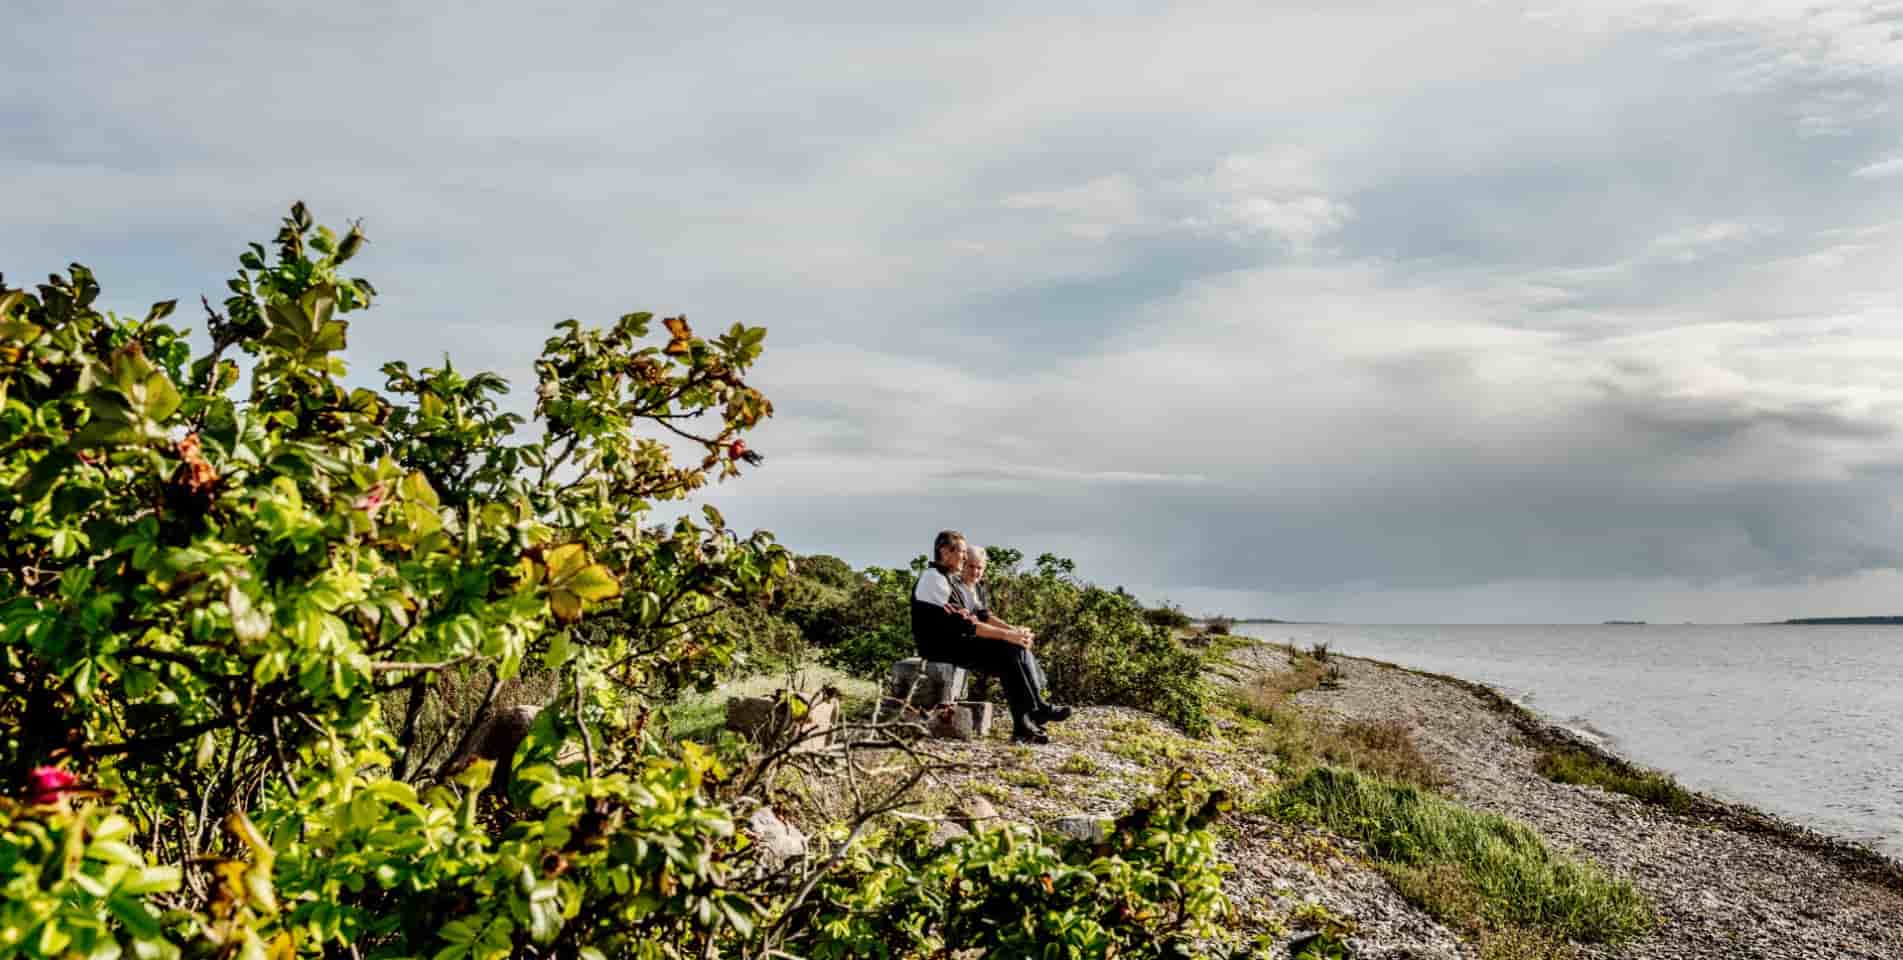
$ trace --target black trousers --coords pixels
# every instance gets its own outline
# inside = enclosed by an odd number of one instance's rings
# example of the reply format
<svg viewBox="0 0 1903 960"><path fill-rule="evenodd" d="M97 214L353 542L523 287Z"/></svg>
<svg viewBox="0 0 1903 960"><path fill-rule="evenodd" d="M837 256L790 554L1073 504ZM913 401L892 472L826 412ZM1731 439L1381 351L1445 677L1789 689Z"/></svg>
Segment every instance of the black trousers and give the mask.
<svg viewBox="0 0 1903 960"><path fill-rule="evenodd" d="M927 659L951 662L966 669L998 677L1004 689L1016 726L1023 727L1029 722L1028 716L1041 706L1029 652L1022 647L999 640L972 638L961 643L956 651L937 651L945 656L928 656Z"/></svg>

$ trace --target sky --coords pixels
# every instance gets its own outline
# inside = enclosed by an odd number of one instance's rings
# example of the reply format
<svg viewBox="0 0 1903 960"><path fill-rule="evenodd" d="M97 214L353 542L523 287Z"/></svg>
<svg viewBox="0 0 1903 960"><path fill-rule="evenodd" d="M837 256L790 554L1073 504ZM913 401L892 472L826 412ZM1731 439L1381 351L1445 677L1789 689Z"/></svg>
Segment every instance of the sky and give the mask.
<svg viewBox="0 0 1903 960"><path fill-rule="evenodd" d="M629 310L687 314L699 329L766 325L768 349L753 377L779 411L750 441L768 463L710 495L732 524L858 564L903 565L946 526L986 543L1072 556L1085 576L1200 613L1361 622L1740 621L1903 611L1903 4L1712 0L1679 3L969 4L89 3L82 7L3 0L13 42L0 66L0 269L15 286L79 260L96 269L116 309L219 293L246 241L267 241L293 199L334 225L361 218L372 243L357 262L385 296L352 327L349 362L366 379L391 358L496 370L525 386L539 344L562 318L604 323Z"/></svg>

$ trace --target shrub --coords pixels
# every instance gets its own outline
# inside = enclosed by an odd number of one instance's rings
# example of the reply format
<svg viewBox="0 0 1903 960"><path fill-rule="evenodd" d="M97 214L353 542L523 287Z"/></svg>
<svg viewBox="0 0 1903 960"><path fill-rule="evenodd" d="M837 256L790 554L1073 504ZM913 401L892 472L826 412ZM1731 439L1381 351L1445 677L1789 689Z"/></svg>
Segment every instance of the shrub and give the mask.
<svg viewBox="0 0 1903 960"><path fill-rule="evenodd" d="M765 331L740 325L705 339L676 316L650 344L651 314L628 314L601 331L563 322L535 362L535 431L521 439L497 376L387 364L384 390L344 387L348 316L370 306L376 288L343 272L365 238L316 226L300 203L277 234L274 252L252 245L219 312L207 303L207 353L168 323L169 300L136 319L98 311L99 283L80 265L31 291L0 288L0 670L0 773L37 785L23 803L0 797L0 925L22 956L431 956L440 959L567 956L758 955L796 941L813 955L864 955L881 934L836 925L788 926L774 918L842 915L870 897L920 918L940 915L913 885L882 886L913 863L902 847L840 846L863 870L829 874L823 895L807 898L821 874L772 863L736 832L736 805L770 773L776 753L747 758L740 776L691 742L669 753L647 725L653 703L710 686L738 663L740 618L789 574L789 556L764 533L739 537L711 507L661 529L643 526L652 507L761 462L740 436L772 411L743 377L760 354ZM1082 853L960 847L954 866L988 856L1005 931L1088 913L1088 944L1127 944L1203 932L1221 905L1202 817L1176 800L1152 809L1146 844L1085 863ZM511 689L544 701L521 748L500 754L501 773L466 749ZM1098 878L1093 888L1038 885L1057 866ZM1096 896L1117 897L1131 912L1105 917ZM863 809L844 835L860 836L876 813ZM465 769L434 762L440 740Z"/></svg>
<svg viewBox="0 0 1903 960"><path fill-rule="evenodd" d="M1205 621L1204 631L1210 635L1223 636L1231 635L1234 623L1234 619L1221 615L1215 615Z"/></svg>
<svg viewBox="0 0 1903 960"><path fill-rule="evenodd" d="M1170 629L1146 622L1143 608L1129 594L1098 587L1076 578L1074 562L1045 553L1028 572L1011 567L995 567L987 574L995 606L1008 620L1033 630L1038 636L1036 649L1056 700L1070 703L1130 706L1151 711L1190 732L1198 734L1208 731L1202 655L1178 642Z"/></svg>
<svg viewBox="0 0 1903 960"><path fill-rule="evenodd" d="M1179 605L1165 605L1146 609L1144 613L1144 619L1149 625L1173 629L1184 629L1192 626L1193 620Z"/></svg>
<svg viewBox="0 0 1903 960"><path fill-rule="evenodd" d="M821 882L815 900L796 909L786 921L802 932L788 941L789 952L816 960L862 956L936 956L953 949L999 957L1161 958L1191 955L1190 943L1218 936L1231 911L1214 861L1215 841L1207 827L1228 805L1222 794L1199 795L1179 771L1152 797L1118 820L1104 842L1063 839L1054 844L1008 828L985 830L938 846L931 843L929 825L913 821L847 858Z"/></svg>

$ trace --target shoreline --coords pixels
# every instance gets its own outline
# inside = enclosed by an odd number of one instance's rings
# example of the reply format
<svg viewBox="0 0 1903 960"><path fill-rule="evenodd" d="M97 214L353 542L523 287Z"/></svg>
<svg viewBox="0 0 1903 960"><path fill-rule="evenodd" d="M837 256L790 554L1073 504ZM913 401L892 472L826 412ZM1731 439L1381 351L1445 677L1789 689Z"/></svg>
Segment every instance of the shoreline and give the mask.
<svg viewBox="0 0 1903 960"><path fill-rule="evenodd" d="M1783 816L1764 811L1743 802L1726 800L1684 787L1694 800L1694 809L1680 815L1737 831L1766 835L1833 858L1847 866L1868 871L1891 888L1903 894L1903 859L1891 856L1865 842L1830 834ZM1523 705L1488 684L1355 655L1330 654L1342 660L1357 660L1382 668L1401 671L1462 688L1487 703L1490 708L1509 717L1532 741L1548 747L1578 750L1621 772L1673 774L1638 764L1571 729Z"/></svg>
<svg viewBox="0 0 1903 960"><path fill-rule="evenodd" d="M1651 932L1623 944L1575 944L1557 956L1629 960L1849 957L1891 960L1903 956L1903 864L1866 844L1827 834L1747 805L1685 790L1682 813L1659 803L1593 786L1556 782L1537 772L1541 757L1555 750L1576 750L1618 772L1653 772L1511 700L1486 684L1364 657L1330 653L1327 661L1341 676L1334 686L1302 690L1294 699L1303 712L1329 723L1397 723L1406 727L1424 755L1445 777L1438 792L1459 805L1524 823L1557 851L1594 864L1635 885L1655 906L1659 922ZM1475 956L1468 941L1453 950L1417 938L1421 928L1409 919L1364 898L1356 909L1384 911L1374 929L1393 931L1364 941L1362 956ZM1246 671L1277 671L1289 660L1286 644L1261 642L1226 652L1229 663ZM1320 896L1343 898L1340 883L1316 886Z"/></svg>

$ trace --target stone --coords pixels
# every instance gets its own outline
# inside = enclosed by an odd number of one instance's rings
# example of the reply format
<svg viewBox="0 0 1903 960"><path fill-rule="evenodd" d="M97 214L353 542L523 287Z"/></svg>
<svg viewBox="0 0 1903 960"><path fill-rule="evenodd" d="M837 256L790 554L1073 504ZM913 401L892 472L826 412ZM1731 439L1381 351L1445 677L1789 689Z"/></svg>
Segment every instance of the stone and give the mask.
<svg viewBox="0 0 1903 960"><path fill-rule="evenodd" d="M494 796L507 798L515 753L535 722L540 707L524 704L495 709L485 716L470 736L464 749L454 755L439 768L438 779L447 779L464 770L476 760L489 760L495 763L488 790Z"/></svg>
<svg viewBox="0 0 1903 960"><path fill-rule="evenodd" d="M938 705L931 711L927 724L928 732L933 738L955 740L969 740L973 738L974 732L971 713L955 703Z"/></svg>
<svg viewBox="0 0 1903 960"><path fill-rule="evenodd" d="M726 705L726 729L734 731L750 738L754 737L773 720L775 709L774 699L768 697L745 696L728 698Z"/></svg>
<svg viewBox="0 0 1903 960"><path fill-rule="evenodd" d="M958 701L957 706L969 714L974 738L982 739L989 736L995 716L995 705L987 701Z"/></svg>
<svg viewBox="0 0 1903 960"><path fill-rule="evenodd" d="M830 698L824 698L810 704L799 728L801 740L793 749L799 752L817 750L829 745L832 739L832 729L837 717L838 700Z"/></svg>
<svg viewBox="0 0 1903 960"><path fill-rule="evenodd" d="M1000 817L994 805L984 796L972 795L959 800L948 814L949 821L976 833L996 825Z"/></svg>
<svg viewBox="0 0 1903 960"><path fill-rule="evenodd" d="M756 740L766 732L785 730L787 736L802 737L795 750L814 750L825 746L830 740L830 731L837 715L838 701L829 696L808 703L804 714L798 724L789 729L786 720L786 708L777 696L765 697L729 697L726 709L726 728ZM805 700L799 693L789 695ZM825 736L807 736L824 732Z"/></svg>
<svg viewBox="0 0 1903 960"><path fill-rule="evenodd" d="M777 862L783 862L804 857L807 852L807 839L797 827L787 823L769 807L759 807L748 819L748 831L755 841Z"/></svg>
<svg viewBox="0 0 1903 960"><path fill-rule="evenodd" d="M1067 815L1056 819L1052 824L1052 828L1055 832L1074 839L1089 842L1102 841L1108 834L1108 827L1105 818L1093 815Z"/></svg>
<svg viewBox="0 0 1903 960"><path fill-rule="evenodd" d="M910 703L920 706L929 706L956 701L964 697L969 678L966 670L953 664L912 657L896 662L890 672L888 695L904 699L911 690ZM918 678L917 687L913 687L914 678Z"/></svg>
<svg viewBox="0 0 1903 960"><path fill-rule="evenodd" d="M930 836L930 843L935 847L941 847L969 835L966 829L954 822L948 821L942 821L935 824Z"/></svg>

